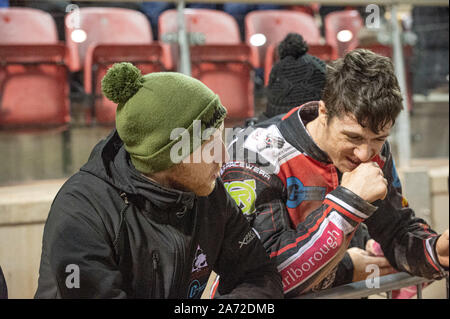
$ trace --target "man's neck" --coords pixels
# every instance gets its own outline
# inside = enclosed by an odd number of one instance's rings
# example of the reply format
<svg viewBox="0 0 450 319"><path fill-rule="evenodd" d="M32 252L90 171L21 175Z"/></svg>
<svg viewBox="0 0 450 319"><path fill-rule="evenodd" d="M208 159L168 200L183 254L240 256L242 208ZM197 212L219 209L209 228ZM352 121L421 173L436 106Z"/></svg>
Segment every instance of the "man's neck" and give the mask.
<svg viewBox="0 0 450 319"><path fill-rule="evenodd" d="M155 183L167 188L172 188L171 185L170 180L167 175L167 174L160 172L153 174L146 174L142 173L143 176L148 179Z"/></svg>
<svg viewBox="0 0 450 319"><path fill-rule="evenodd" d="M325 153L327 154L326 142L327 138L325 135L325 128L321 124L319 119L317 116L317 118L313 120L306 124L306 129L314 142L319 148L321 150Z"/></svg>
<svg viewBox="0 0 450 319"><path fill-rule="evenodd" d="M314 142L319 148L323 150L323 149L321 146L321 139L322 135L320 131L318 126L320 125L319 120L317 117L316 119L315 119L311 121L306 124L306 129L309 134Z"/></svg>
<svg viewBox="0 0 450 319"><path fill-rule="evenodd" d="M143 176L153 182L170 190L170 189L179 191L184 192L190 192L190 190L188 189L183 185L175 178L172 177L175 175L180 173L178 173L173 171L169 168L168 170L163 171L152 174L146 174L142 173Z"/></svg>

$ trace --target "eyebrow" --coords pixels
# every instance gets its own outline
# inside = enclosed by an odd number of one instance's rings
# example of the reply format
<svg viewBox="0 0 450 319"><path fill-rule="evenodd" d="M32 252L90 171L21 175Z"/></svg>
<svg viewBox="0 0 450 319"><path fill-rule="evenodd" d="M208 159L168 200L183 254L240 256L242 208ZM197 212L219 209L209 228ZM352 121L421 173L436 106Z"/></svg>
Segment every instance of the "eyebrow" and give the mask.
<svg viewBox="0 0 450 319"><path fill-rule="evenodd" d="M348 136L363 137L360 133L358 133L350 131L344 131L346 130L342 131L342 133ZM383 135L375 137L375 139L386 138L391 134L386 134L384 135Z"/></svg>

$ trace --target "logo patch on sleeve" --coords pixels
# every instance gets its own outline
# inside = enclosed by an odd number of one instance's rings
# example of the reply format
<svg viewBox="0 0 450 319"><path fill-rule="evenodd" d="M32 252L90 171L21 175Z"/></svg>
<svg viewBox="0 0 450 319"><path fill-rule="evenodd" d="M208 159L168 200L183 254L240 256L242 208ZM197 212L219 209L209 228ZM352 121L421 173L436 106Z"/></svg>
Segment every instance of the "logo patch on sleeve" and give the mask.
<svg viewBox="0 0 450 319"><path fill-rule="evenodd" d="M256 190L256 182L253 178L248 180L240 181L236 181L224 183L225 188L235 201L238 206L242 210L243 214L248 215L252 214L255 210Z"/></svg>
<svg viewBox="0 0 450 319"><path fill-rule="evenodd" d="M253 239L257 238L257 237L256 233L252 230L250 230L244 237L240 242L239 240L239 248L241 248L245 245L248 245Z"/></svg>
<svg viewBox="0 0 450 319"><path fill-rule="evenodd" d="M322 201L325 197L326 187L310 186L305 186L296 176L292 176L287 179L288 200L286 204L288 208L295 208L299 206L302 202L306 200L313 201Z"/></svg>

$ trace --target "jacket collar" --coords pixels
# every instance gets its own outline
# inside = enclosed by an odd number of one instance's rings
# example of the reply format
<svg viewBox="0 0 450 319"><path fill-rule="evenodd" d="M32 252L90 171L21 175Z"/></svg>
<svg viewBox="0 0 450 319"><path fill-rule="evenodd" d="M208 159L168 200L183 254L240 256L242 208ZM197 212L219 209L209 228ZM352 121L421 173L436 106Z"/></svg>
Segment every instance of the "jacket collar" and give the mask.
<svg viewBox="0 0 450 319"><path fill-rule="evenodd" d="M307 130L306 128L306 124L315 119L318 115L318 101L308 102L286 114L286 116L279 122L277 126L280 132L287 142L301 152L305 153L317 161L329 164L331 162L326 153L318 147Z"/></svg>
<svg viewBox="0 0 450 319"><path fill-rule="evenodd" d="M162 218L169 212L173 212L178 217L192 210L196 196L193 192L185 192L164 187L152 181L141 174L132 164L128 152L125 150L124 145L115 128L109 136L97 144L91 154L88 162L80 169L94 175L115 187L121 192L126 193L128 198L133 202L135 198L145 210L157 214L159 211ZM172 219L168 215L167 218Z"/></svg>
<svg viewBox="0 0 450 319"><path fill-rule="evenodd" d="M136 189L137 194L147 198L163 210L169 208L176 206L185 206L188 211L192 209L196 195L194 193L181 191L175 189L167 188L147 178L135 169L130 160L129 159L128 169L131 180Z"/></svg>

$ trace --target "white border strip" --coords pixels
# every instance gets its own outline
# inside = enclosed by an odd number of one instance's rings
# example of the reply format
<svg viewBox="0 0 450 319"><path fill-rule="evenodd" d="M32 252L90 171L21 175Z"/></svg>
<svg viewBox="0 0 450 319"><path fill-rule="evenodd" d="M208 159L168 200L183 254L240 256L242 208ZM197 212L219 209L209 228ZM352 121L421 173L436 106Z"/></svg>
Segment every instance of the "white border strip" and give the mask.
<svg viewBox="0 0 450 319"><path fill-rule="evenodd" d="M328 217L330 220L332 222L340 229L344 232L345 235L347 235L353 231L355 227L354 227L350 224L340 215L335 211L337 210L333 210L329 215Z"/></svg>
<svg viewBox="0 0 450 319"><path fill-rule="evenodd" d="M433 247L432 247L430 242L433 237L429 237L431 238L426 239L426 248L433 261L438 268L440 268L440 264L437 261L435 257L434 251Z"/></svg>
<svg viewBox="0 0 450 319"><path fill-rule="evenodd" d="M277 267L279 272L288 266L297 259L306 251L311 248L322 235L325 229L330 221L327 217L321 224L319 228L316 232L305 245L300 247L300 249Z"/></svg>
<svg viewBox="0 0 450 319"><path fill-rule="evenodd" d="M333 201L342 207L353 213L355 215L366 220L369 216L354 208L348 204L331 194L327 194L326 197Z"/></svg>

